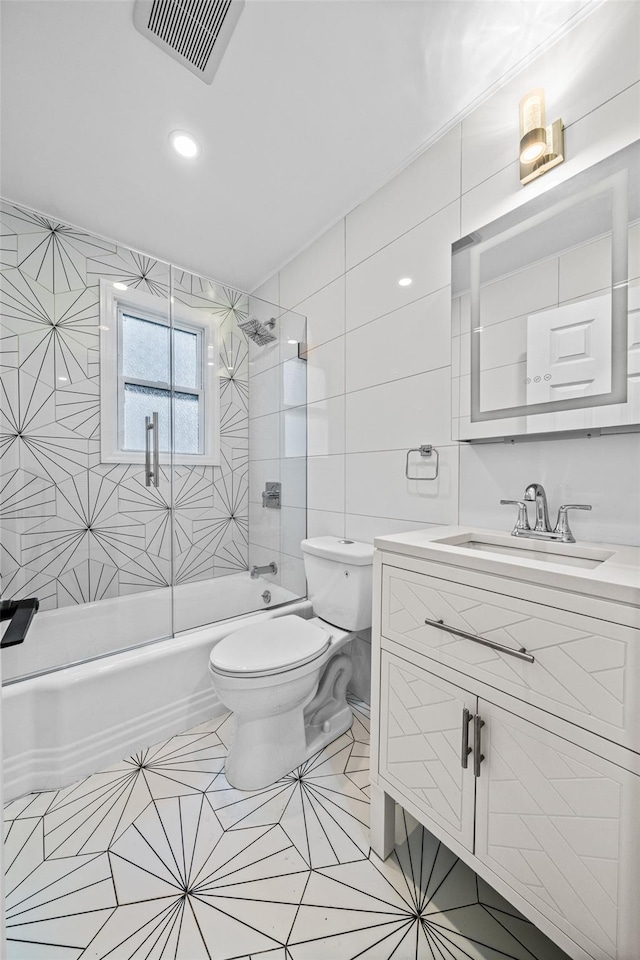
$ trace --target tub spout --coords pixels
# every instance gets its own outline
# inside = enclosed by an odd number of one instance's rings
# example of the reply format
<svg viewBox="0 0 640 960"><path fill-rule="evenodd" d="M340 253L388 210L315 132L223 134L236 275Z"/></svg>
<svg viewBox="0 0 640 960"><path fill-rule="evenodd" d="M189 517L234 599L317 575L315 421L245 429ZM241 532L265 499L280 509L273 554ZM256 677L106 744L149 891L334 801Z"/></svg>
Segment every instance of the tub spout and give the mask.
<svg viewBox="0 0 640 960"><path fill-rule="evenodd" d="M260 566L254 565L251 569L250 577L253 579L258 579L263 574L270 574L275 575L279 571L275 562L272 562L268 564Z"/></svg>

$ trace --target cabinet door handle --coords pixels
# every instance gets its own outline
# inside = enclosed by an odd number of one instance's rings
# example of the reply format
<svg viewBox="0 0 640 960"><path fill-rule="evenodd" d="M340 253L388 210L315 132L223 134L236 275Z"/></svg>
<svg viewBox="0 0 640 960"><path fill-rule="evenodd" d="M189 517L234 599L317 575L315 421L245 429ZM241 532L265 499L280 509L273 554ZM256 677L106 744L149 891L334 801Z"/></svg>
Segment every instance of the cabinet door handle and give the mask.
<svg viewBox="0 0 640 960"><path fill-rule="evenodd" d="M474 746L473 750L474 754L474 775L476 778L480 778L481 768L481 762L485 759L483 754L481 752L481 730L484 724L479 714L474 715Z"/></svg>
<svg viewBox="0 0 640 960"><path fill-rule="evenodd" d="M469 727L472 717L471 712L464 706L462 717L462 734L461 757L461 766L466 769L468 766L468 756L472 751L469 745Z"/></svg>
<svg viewBox="0 0 640 960"><path fill-rule="evenodd" d="M534 656L527 652L525 648L515 650L504 645L470 633L452 627L445 624L443 620L434 620L426 618L424 622L428 625L471 641L488 647L522 660L532 663L534 662Z"/></svg>

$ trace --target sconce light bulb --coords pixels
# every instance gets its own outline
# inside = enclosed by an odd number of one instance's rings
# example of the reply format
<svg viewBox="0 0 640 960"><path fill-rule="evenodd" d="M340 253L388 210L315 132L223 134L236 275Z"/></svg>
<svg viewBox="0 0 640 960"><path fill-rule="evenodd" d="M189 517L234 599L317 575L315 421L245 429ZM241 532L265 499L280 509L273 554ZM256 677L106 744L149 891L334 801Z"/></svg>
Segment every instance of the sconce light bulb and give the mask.
<svg viewBox="0 0 640 960"><path fill-rule="evenodd" d="M533 163L545 154L547 149L547 139L545 113L545 96L542 88L538 88L526 94L522 99L519 106L520 128L520 159L522 163L529 164Z"/></svg>

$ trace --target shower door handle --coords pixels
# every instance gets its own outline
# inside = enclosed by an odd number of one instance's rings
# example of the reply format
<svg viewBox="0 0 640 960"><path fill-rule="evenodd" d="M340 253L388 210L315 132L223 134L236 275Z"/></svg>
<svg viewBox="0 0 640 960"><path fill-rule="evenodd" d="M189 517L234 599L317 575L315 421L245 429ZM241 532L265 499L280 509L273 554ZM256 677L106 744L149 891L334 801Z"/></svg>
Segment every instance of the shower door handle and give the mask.
<svg viewBox="0 0 640 960"><path fill-rule="evenodd" d="M158 413L154 411L152 415L153 437L153 481L156 488L159 487L159 440L158 417Z"/></svg>
<svg viewBox="0 0 640 960"><path fill-rule="evenodd" d="M159 445L158 422L158 413L154 411L151 417L145 416L145 486L159 486ZM153 442L153 461L151 446Z"/></svg>

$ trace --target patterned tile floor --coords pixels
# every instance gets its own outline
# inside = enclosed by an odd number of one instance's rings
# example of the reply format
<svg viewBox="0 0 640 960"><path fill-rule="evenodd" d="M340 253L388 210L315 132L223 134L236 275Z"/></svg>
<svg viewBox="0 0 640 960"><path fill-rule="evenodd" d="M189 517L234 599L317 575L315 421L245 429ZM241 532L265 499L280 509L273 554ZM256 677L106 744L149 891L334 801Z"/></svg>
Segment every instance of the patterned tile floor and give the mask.
<svg viewBox="0 0 640 960"><path fill-rule="evenodd" d="M262 790L246 794L232 789L224 778L224 764L231 724L228 714L155 746L63 790L33 794L9 803L4 811L8 960L68 960L78 957L115 960L356 960L506 960L563 960L566 956L441 844L399 810L396 852L384 863L370 852L368 836L368 717L366 705L355 702L353 728L285 778Z"/></svg>

